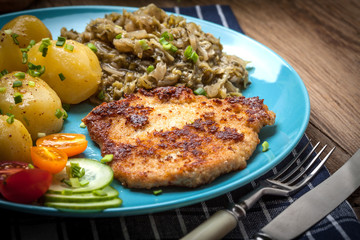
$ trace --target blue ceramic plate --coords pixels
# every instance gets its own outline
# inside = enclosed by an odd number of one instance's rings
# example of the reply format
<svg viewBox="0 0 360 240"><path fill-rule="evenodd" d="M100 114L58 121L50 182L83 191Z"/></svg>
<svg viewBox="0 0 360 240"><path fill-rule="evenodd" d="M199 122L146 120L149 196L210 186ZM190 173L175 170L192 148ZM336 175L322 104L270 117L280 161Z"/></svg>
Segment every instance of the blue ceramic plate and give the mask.
<svg viewBox="0 0 360 240"><path fill-rule="evenodd" d="M120 183L115 180L112 184L119 192L124 203L121 207L108 209L99 212L60 211L53 208L38 206L18 204L0 200L0 207L37 214L78 217L101 217L133 215L150 213L172 209L192 204L215 197L240 187L261 176L277 164L283 160L296 145L304 133L309 120L310 106L308 94L303 82L293 68L279 56L271 50L246 36L218 25L191 17L186 18L202 26L203 31L212 33L215 37L221 37L221 41L224 46L224 51L238 56L249 61L254 68L250 70L250 77L252 84L243 93L246 97L257 96L264 99L269 108L275 112L277 116L275 126L265 127L261 132L260 136L261 142L265 140L270 143L270 150L263 154L260 144L248 162L247 168L241 171L228 174L220 177L210 184L195 189L175 188L163 188L163 194L156 196L150 191L142 190L132 190L122 187ZM106 6L82 6L80 7L65 7L41 9L13 13L0 16L0 27L15 17L24 14L34 15L41 19L50 30L55 40L59 36L61 27L72 28L80 32L84 31L85 27L91 20L112 12L120 12L124 9L131 11L137 10L133 8ZM100 150L90 139L86 130L79 127L81 119L94 107L86 103L82 103L71 108L68 119L65 124L63 132L83 133L88 136L89 146L82 156L95 159L101 159Z"/></svg>

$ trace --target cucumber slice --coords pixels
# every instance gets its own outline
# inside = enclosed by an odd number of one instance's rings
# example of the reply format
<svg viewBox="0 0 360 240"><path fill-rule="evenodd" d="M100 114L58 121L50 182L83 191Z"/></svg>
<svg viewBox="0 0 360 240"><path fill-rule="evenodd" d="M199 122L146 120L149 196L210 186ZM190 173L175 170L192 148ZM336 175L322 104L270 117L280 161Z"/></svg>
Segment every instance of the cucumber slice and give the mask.
<svg viewBox="0 0 360 240"><path fill-rule="evenodd" d="M66 169L65 169L59 173L54 175L52 183L48 191L50 193L60 193L65 190L66 191L70 190L73 193L80 193L91 192L94 190L101 189L109 185L113 179L113 172L111 168L107 165L103 164L96 160L83 158L72 158L74 159L69 159L67 164L69 167L71 162L78 163L81 167L85 169L85 175L80 179L89 181L89 184L83 187L75 188L71 187L61 181L64 179L67 179L68 177L66 173Z"/></svg>
<svg viewBox="0 0 360 240"><path fill-rule="evenodd" d="M81 203L88 202L99 202L114 199L112 198L118 197L119 192L110 186L106 186L102 191L106 192L106 196L97 196L92 193L93 192L87 193L78 193L70 195L59 194L55 193L45 193L44 198L45 202L77 202Z"/></svg>
<svg viewBox="0 0 360 240"><path fill-rule="evenodd" d="M45 202L44 205L49 207L53 207L59 209L64 209L83 210L102 210L108 208L114 207L118 207L122 204L122 200L119 198L114 198L114 199L98 202L75 203L63 202Z"/></svg>

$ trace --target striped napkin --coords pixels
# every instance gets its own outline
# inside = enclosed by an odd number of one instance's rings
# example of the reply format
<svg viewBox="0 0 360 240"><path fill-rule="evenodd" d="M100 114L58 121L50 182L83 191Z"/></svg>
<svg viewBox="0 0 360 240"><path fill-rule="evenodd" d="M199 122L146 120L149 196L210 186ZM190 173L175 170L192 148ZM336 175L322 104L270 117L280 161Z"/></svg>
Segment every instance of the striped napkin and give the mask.
<svg viewBox="0 0 360 240"><path fill-rule="evenodd" d="M241 188L205 202L169 211L146 215L123 217L99 218L68 218L48 216L39 216L0 208L0 239L43 240L72 239L76 240L121 239L179 239L204 221L217 211L223 208L231 201L235 201L253 189L259 179ZM234 230L223 239L252 239L257 232L299 197L320 183L330 175L324 166L322 171L302 190L294 196L288 198L264 197L248 212L247 217L240 222ZM345 201L326 217L299 238L300 239L360 239L360 225L350 205ZM240 32L242 31L230 7L222 5L213 5L209 6L198 6L186 8L179 8L165 9L166 11L178 13L210 21ZM291 160L298 150L303 148L309 142L308 138L304 135L298 145L280 165L285 164ZM282 166L278 166L260 178L268 178ZM306 155L313 147L309 145L305 152Z"/></svg>

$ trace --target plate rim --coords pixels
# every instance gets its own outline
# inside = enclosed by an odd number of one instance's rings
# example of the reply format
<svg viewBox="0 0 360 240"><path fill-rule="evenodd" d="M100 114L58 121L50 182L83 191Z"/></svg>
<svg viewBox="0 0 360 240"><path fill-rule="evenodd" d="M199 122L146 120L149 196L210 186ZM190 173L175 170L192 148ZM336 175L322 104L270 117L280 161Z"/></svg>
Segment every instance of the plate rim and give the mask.
<svg viewBox="0 0 360 240"><path fill-rule="evenodd" d="M94 213L95 212L63 211L57 209L41 206L15 203L6 201L0 199L0 207L7 207L13 210L43 215L74 217L100 217L123 216L145 214L174 209L178 207L182 207L217 197L227 192L232 191L246 184L255 179L260 177L282 161L300 141L309 123L310 117L310 100L308 92L304 83L293 67L279 55L274 51L265 45L246 35L237 31L209 21L186 15L167 12L167 13L179 15L184 17L188 20L198 22L205 25L227 31L234 35L240 35L258 47L263 48L281 61L292 73L301 87L301 93L304 95L305 101L304 119L296 136L292 137L296 139L290 144L277 156L278 161L273 161L264 167L258 169L247 176L247 182L240 185L234 183L215 189L210 189L204 193L197 193L195 196L185 197L181 203L175 200L154 204L126 207L126 212L123 207L104 209L106 210ZM76 5L70 6L50 7L26 10L9 13L4 14L0 16L0 20L21 15L57 11L71 10L84 11L98 10L103 11L117 11L121 10L134 11L138 9L137 7L118 6L110 5Z"/></svg>

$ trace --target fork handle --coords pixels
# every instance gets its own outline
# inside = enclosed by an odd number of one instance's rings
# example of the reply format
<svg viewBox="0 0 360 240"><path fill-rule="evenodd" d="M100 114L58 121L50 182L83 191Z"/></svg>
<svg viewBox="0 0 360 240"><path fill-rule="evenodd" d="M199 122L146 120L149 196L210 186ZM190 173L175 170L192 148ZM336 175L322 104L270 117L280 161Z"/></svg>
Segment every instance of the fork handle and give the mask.
<svg viewBox="0 0 360 240"><path fill-rule="evenodd" d="M180 240L191 240L195 239L200 240L210 240L221 239L236 227L238 222L238 219L246 215L246 210L237 204L235 204L231 210L221 210L212 215L208 220L204 222Z"/></svg>

